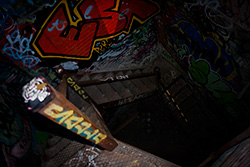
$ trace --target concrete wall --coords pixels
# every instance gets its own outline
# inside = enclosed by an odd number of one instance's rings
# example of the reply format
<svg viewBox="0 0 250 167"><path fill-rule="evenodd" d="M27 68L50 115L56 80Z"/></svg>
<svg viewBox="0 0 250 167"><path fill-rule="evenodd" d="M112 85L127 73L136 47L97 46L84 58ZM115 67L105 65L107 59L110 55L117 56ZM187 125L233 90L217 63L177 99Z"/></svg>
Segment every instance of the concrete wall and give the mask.
<svg viewBox="0 0 250 167"><path fill-rule="evenodd" d="M45 73L48 78L54 81L58 79L52 71L54 66L61 64L65 69L72 70L81 70L90 73L106 71L111 71L142 68L150 64L157 56L157 34L155 16L160 13L160 8L156 2L140 0L83 0L57 0L36 1L30 0L2 0L0 7L0 82L0 106L1 124L3 125L0 130L0 163L4 166L16 166L16 159L21 158L29 153L34 147L37 141L35 139L34 130L29 118L25 118L19 114L23 112L17 100L22 100L18 93L23 89L19 87L26 82L22 79L28 77L23 71L18 68L12 68L10 64L14 64L27 72L31 76L42 75Z"/></svg>
<svg viewBox="0 0 250 167"><path fill-rule="evenodd" d="M158 26L159 34L159 39L167 51L166 57L171 61L176 62L176 67L181 67L184 73L199 87L208 92L218 102L222 105L227 112L234 116L241 112L249 112L247 107L243 102L245 99L244 95L248 94L250 70L249 69L249 59L250 19L250 12L249 14L250 5L249 1L234 1L210 0L212 1L202 0L174 1L159 1L162 11L159 17L160 19Z"/></svg>
<svg viewBox="0 0 250 167"><path fill-rule="evenodd" d="M0 14L2 19L2 24L0 32L3 37L0 42L1 53L9 60L20 66L30 70L33 69L35 73L39 68L50 67L63 63L68 62L65 66L69 68L79 68L92 72L96 71L126 69L143 67L154 59L154 55L152 53L156 47L157 36L155 25L154 16L160 12L160 8L157 3L150 1L114 0L104 1L81 1L67 0L50 2L34 2L30 0L18 2L20 1L5 1L2 5Z"/></svg>

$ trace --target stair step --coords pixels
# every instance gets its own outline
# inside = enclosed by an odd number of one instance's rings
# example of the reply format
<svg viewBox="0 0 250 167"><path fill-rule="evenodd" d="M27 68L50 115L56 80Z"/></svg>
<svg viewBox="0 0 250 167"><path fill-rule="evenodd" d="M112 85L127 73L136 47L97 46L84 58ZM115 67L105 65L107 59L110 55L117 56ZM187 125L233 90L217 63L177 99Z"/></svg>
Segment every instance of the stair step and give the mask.
<svg viewBox="0 0 250 167"><path fill-rule="evenodd" d="M179 111L178 109L177 111L176 105L175 107L174 103L170 102L169 101L168 106L171 110L170 112L176 119L177 120L181 119L182 117Z"/></svg>
<svg viewBox="0 0 250 167"><path fill-rule="evenodd" d="M156 85L156 80L154 76L150 77L148 77L148 80L154 85Z"/></svg>
<svg viewBox="0 0 250 167"><path fill-rule="evenodd" d="M106 83L104 84L97 85L97 86L99 89L105 96L109 101L113 101L117 100L122 99L122 97L118 95L118 93L109 85L111 84Z"/></svg>
<svg viewBox="0 0 250 167"><path fill-rule="evenodd" d="M129 90L125 88L123 84L121 82L117 81L117 82L110 83L110 86L118 93L120 97L125 98L133 96L133 95Z"/></svg>
<svg viewBox="0 0 250 167"><path fill-rule="evenodd" d="M122 76L129 75L127 76L133 75L133 72L130 70L126 71L121 71L116 74L116 75L120 75Z"/></svg>
<svg viewBox="0 0 250 167"><path fill-rule="evenodd" d="M149 91L153 91L157 89L157 88L156 84L154 84L150 81L148 77L146 78L141 78L140 81L147 87Z"/></svg>
<svg viewBox="0 0 250 167"><path fill-rule="evenodd" d="M173 97L174 96L179 92L180 88L181 89L185 86L186 86L187 83L182 79L179 79L173 84L172 85L169 89L169 91Z"/></svg>
<svg viewBox="0 0 250 167"><path fill-rule="evenodd" d="M145 92L148 92L150 90L139 80L141 79L134 79L130 81L139 89L139 94L141 94Z"/></svg>
<svg viewBox="0 0 250 167"><path fill-rule="evenodd" d="M102 73L98 73L96 74L90 74L90 80L98 80L104 78L104 74Z"/></svg>
<svg viewBox="0 0 250 167"><path fill-rule="evenodd" d="M93 85L89 86L83 88L92 99L98 104L100 104L105 103L109 101L105 96L98 88L97 86Z"/></svg>
<svg viewBox="0 0 250 167"><path fill-rule="evenodd" d="M61 137L52 135L54 136L50 138L47 140L47 145L49 146L53 146L57 143L63 138Z"/></svg>
<svg viewBox="0 0 250 167"><path fill-rule="evenodd" d="M131 81L132 80L124 80L126 81L122 81L122 83L126 89L128 89L132 94L136 96L136 95L140 94L141 90L140 92L139 88L136 87Z"/></svg>
<svg viewBox="0 0 250 167"><path fill-rule="evenodd" d="M79 82L87 81L91 80L89 75L86 75L76 78L76 81ZM75 79L75 78L74 77L74 79Z"/></svg>
<svg viewBox="0 0 250 167"><path fill-rule="evenodd" d="M108 72L110 73L106 73L104 76L105 79L108 79L115 78L115 73L114 73Z"/></svg>
<svg viewBox="0 0 250 167"><path fill-rule="evenodd" d="M134 71L133 70L133 74L141 74L142 72L143 71L139 69Z"/></svg>
<svg viewBox="0 0 250 167"><path fill-rule="evenodd" d="M46 167L47 166L53 166L57 167L58 166L62 166L63 162L67 161L67 160L78 152L78 150L83 148L84 146L84 145L74 141L68 143L69 144L62 147L57 146L53 146L52 148L56 148L61 149L60 151L56 149L55 149L54 153L56 154L53 156L49 156L51 159L48 163L44 163ZM48 154L53 151L51 150L50 152L46 154L48 157ZM66 139L62 139L63 141ZM47 152L49 149L45 151ZM67 142L65 142L66 145Z"/></svg>
<svg viewBox="0 0 250 167"><path fill-rule="evenodd" d="M64 139L62 140L61 140L55 144L52 148L46 150L45 152L49 157L53 157L59 152L63 149L61 148L67 147L67 144L68 146L71 142L72 141L68 139Z"/></svg>
<svg viewBox="0 0 250 167"><path fill-rule="evenodd" d="M82 112L87 115L86 112L89 107L92 107L91 104L84 100L84 103L82 107L78 109L82 111L80 112Z"/></svg>
<svg viewBox="0 0 250 167"><path fill-rule="evenodd" d="M78 108L80 109L81 108L88 104L84 99L73 90L73 88L67 87L67 91L68 95L67 99Z"/></svg>

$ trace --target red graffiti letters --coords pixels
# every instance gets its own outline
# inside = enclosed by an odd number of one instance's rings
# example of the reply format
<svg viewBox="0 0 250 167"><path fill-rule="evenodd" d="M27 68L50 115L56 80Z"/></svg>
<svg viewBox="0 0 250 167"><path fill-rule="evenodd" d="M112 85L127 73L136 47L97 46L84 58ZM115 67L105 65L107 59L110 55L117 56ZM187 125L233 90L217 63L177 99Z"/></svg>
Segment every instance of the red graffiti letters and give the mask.
<svg viewBox="0 0 250 167"><path fill-rule="evenodd" d="M72 59L87 60L91 58L93 52L98 53L99 49L97 42L106 41L104 42L110 44L109 40L116 36L120 35L122 33L129 33L134 20L135 20L142 24L159 12L159 6L153 2L144 0L81 0L74 6L69 5L71 1L61 0L55 7L42 26L39 32L37 33L33 42L33 46L40 56L44 58L48 57L65 58Z"/></svg>

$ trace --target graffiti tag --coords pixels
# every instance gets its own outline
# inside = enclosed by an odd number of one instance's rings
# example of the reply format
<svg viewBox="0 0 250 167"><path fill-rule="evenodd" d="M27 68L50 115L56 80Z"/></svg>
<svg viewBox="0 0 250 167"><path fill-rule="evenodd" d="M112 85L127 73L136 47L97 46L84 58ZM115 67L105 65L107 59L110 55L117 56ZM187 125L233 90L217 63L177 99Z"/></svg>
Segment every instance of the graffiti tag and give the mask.
<svg viewBox="0 0 250 167"><path fill-rule="evenodd" d="M9 31L13 29L15 27L14 22L14 21L11 16L7 14L7 13L0 10L0 34L1 34L5 31Z"/></svg>
<svg viewBox="0 0 250 167"><path fill-rule="evenodd" d="M40 61L40 59L32 55L36 54L35 53L30 47L30 43L32 39L33 35L33 33L30 34L29 37L25 37L20 34L19 30L15 30L11 35L7 35L6 38L8 42L8 43L4 45L3 52L10 57L14 58L16 60L20 60L23 62L24 66L29 68L30 69L36 66Z"/></svg>
<svg viewBox="0 0 250 167"><path fill-rule="evenodd" d="M47 31L51 31L50 32L55 28L59 31L62 31L65 27L65 25L64 24L68 22L61 20L59 20L57 19L55 23L52 23L52 27L47 29L49 30ZM59 26L60 25L63 27L59 28Z"/></svg>
<svg viewBox="0 0 250 167"><path fill-rule="evenodd" d="M67 0L61 0L63 1L58 1L58 3L43 24L40 30L36 35L32 45L41 57L46 58L50 57L85 60L89 60L93 54L98 55L99 51L107 46L106 44L102 45L102 48L95 48L97 42L107 41L123 33L127 34L130 32L132 25L135 20L142 24L151 18L159 12L159 7L155 2L140 0L135 1L133 0L108 0L103 3L102 1L94 0L81 0L73 7L69 6L70 2ZM44 31L50 28L58 26L58 20L66 20L60 28L58 27L60 31Z"/></svg>
<svg viewBox="0 0 250 167"><path fill-rule="evenodd" d="M96 144L100 143L103 140L108 137L106 135L101 133L99 130L100 129L94 129L92 126L92 124L86 121L84 121L84 118L79 116L75 114L73 110L64 110L63 107L53 103L51 103L48 108L47 107L44 111L44 113L52 118L61 125L65 127L70 130L74 131L76 133L81 136L83 136L88 140L90 140Z"/></svg>
<svg viewBox="0 0 250 167"><path fill-rule="evenodd" d="M106 81L114 81L116 78L116 80L120 80L129 79L129 76L127 75L117 75L119 76L112 77L108 77L105 79L103 80Z"/></svg>
<svg viewBox="0 0 250 167"><path fill-rule="evenodd" d="M68 77L67 80L67 82L70 86L71 87L75 90L74 91L78 93L83 99L87 99L88 97L85 92L76 82L72 77Z"/></svg>

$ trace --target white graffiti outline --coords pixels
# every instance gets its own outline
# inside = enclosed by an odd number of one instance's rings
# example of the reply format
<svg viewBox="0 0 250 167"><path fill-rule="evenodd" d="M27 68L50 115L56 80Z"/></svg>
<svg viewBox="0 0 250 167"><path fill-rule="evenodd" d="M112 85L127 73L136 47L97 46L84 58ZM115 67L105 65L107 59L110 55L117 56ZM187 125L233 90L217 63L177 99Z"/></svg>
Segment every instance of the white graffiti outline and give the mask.
<svg viewBox="0 0 250 167"><path fill-rule="evenodd" d="M205 7L204 11L207 18L214 24L219 27L227 30L233 28L233 24L234 26L232 19L225 15L223 12L219 11L220 4L219 3L217 0L198 0L194 3L184 3L184 7L188 9L190 11L192 7L196 6L200 6L198 5ZM229 25L222 25L216 22L213 18L217 19L220 18L225 21L229 23Z"/></svg>
<svg viewBox="0 0 250 167"><path fill-rule="evenodd" d="M76 157L71 159L68 163L67 161L67 165L76 167L80 166L81 164L85 164L86 162L84 161L84 157L87 157L88 158L88 162L87 167L97 167L97 165L95 161L94 163L94 159L100 154L93 149L97 149L98 152L100 150L94 147L90 147L92 148L87 148L85 151L81 150L79 150ZM90 155L86 156L86 153L87 151L94 154L95 155ZM76 161L77 163L75 164L72 162Z"/></svg>

